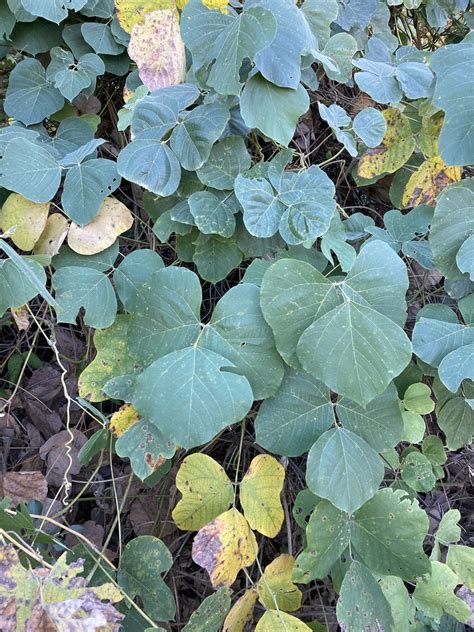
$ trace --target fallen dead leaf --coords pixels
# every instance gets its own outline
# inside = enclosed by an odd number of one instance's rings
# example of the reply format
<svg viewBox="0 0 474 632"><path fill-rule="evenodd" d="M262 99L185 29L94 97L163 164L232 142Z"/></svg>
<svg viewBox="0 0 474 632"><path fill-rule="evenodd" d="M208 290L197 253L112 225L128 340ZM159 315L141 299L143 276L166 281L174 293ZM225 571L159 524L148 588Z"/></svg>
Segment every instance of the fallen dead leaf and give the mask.
<svg viewBox="0 0 474 632"><path fill-rule="evenodd" d="M42 473L38 472L16 472L0 473L0 497L9 497L15 507L22 502L27 503L34 499L42 502L46 499L48 488L46 480Z"/></svg>
<svg viewBox="0 0 474 632"><path fill-rule="evenodd" d="M30 325L29 315L28 311L25 306L22 306L17 308L11 308L11 313L19 331L27 331Z"/></svg>
<svg viewBox="0 0 474 632"><path fill-rule="evenodd" d="M66 448L70 438L69 433L65 430L58 433L46 441L41 447L39 451L39 456L47 463L47 469L46 478L51 485L58 487L62 484L67 471L68 478L79 473L81 468L78 458L78 453L82 446L86 443L87 439L83 433L72 429L73 439L70 449L70 460Z"/></svg>

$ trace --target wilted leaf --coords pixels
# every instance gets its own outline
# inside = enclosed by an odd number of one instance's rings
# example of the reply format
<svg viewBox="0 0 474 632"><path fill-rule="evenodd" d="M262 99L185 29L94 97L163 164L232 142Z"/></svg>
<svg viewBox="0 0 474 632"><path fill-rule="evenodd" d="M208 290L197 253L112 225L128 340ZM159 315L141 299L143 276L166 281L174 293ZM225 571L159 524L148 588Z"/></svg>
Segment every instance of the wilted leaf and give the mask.
<svg viewBox="0 0 474 632"><path fill-rule="evenodd" d="M91 255L96 254L105 250L113 244L118 236L130 228L133 223L133 216L124 204L115 198L110 197L105 199L101 206L97 215L92 221L84 226L80 226L74 223L71 224L68 234L68 244L72 250L83 255Z"/></svg>
<svg viewBox="0 0 474 632"><path fill-rule="evenodd" d="M45 226L34 247L34 254L41 254L51 256L56 255L64 241L68 232L68 222L66 218L59 213L53 213L47 218Z"/></svg>
<svg viewBox="0 0 474 632"><path fill-rule="evenodd" d="M15 227L15 230L11 233L10 238L17 247L25 251L31 251L41 235L46 224L49 210L49 203L42 204L33 202L16 193L11 193L3 205L0 212L0 227L5 232Z"/></svg>
<svg viewBox="0 0 474 632"><path fill-rule="evenodd" d="M199 530L221 513L227 510L231 504L234 496L232 483L222 467L210 457L204 454L195 453L185 458L176 476L176 485L182 496L172 513L173 519L178 527L183 530Z"/></svg>
<svg viewBox="0 0 474 632"><path fill-rule="evenodd" d="M13 545L0 546L0 563L2 570L0 577L0 625L5 632L25 632L29 630L38 630L64 632L75 630L79 632L88 632L99 629L105 632L118 632L123 615L116 610L110 602L116 602L122 599L120 591L111 584L94 587L87 587L87 580L79 575L83 570L83 561L79 560L68 566L66 560L66 554L62 555L52 569L42 568L23 568Z"/></svg>
<svg viewBox="0 0 474 632"><path fill-rule="evenodd" d="M114 436L119 437L125 433L129 428L139 420L139 415L131 404L126 404L113 414L110 420L109 427Z"/></svg>
<svg viewBox="0 0 474 632"><path fill-rule="evenodd" d="M233 507L216 518L198 532L193 542L192 555L194 562L208 571L212 584L215 588L223 585L230 586L235 580L238 573L241 569L249 566L255 561L258 548L255 537L243 515Z"/></svg>
<svg viewBox="0 0 474 632"><path fill-rule="evenodd" d="M249 589L237 601L231 609L226 618L221 632L243 632L244 629L247 623L251 620L253 611L258 596L256 589Z"/></svg>
<svg viewBox="0 0 474 632"><path fill-rule="evenodd" d="M285 472L283 466L273 457L269 455L258 455L252 461L241 483L240 490L240 501L246 518L252 528L269 537L275 537L280 530L284 517L280 496L284 484Z"/></svg>
<svg viewBox="0 0 474 632"><path fill-rule="evenodd" d="M415 147L415 142L410 124L409 119L397 109L393 108L389 108L382 112L387 125L387 130L380 146L372 149L367 150L360 160L358 167L358 176L369 179L384 173L392 173L396 171L405 164L412 154Z"/></svg>
<svg viewBox="0 0 474 632"><path fill-rule="evenodd" d="M21 472L0 473L0 498L6 497L10 498L14 507L20 503L27 503L33 500L37 500L43 503L46 498L48 491L47 481L41 472L30 472L25 471Z"/></svg>
<svg viewBox="0 0 474 632"><path fill-rule="evenodd" d="M278 609L287 612L297 611L301 605L302 593L292 581L293 569L296 560L290 555L286 554L281 554L266 567L263 575L260 579L257 586L259 598L263 605L269 609Z"/></svg>
<svg viewBox="0 0 474 632"><path fill-rule="evenodd" d="M418 206L421 204L434 205L437 196L448 185L461 179L462 171L461 167L447 167L439 156L434 156L421 164L411 176L404 190L402 201L404 209Z"/></svg>
<svg viewBox="0 0 474 632"><path fill-rule="evenodd" d="M185 78L186 66L184 45L181 39L179 25L178 14L176 10L165 9L156 11L145 15L143 24L136 24L132 29L128 52L130 56L137 64L140 77L143 83L152 91L168 86L172 86L183 82Z"/></svg>
<svg viewBox="0 0 474 632"><path fill-rule="evenodd" d="M286 613L274 610L268 610L258 622L254 632L306 632L312 630L307 625L295 617Z"/></svg>

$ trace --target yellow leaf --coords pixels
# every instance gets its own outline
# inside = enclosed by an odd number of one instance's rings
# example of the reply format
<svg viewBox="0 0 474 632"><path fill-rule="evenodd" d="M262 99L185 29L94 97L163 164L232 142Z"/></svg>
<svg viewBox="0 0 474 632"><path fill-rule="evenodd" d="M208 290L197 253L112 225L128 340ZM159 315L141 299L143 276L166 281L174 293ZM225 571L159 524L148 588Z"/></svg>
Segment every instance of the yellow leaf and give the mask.
<svg viewBox="0 0 474 632"><path fill-rule="evenodd" d="M257 586L259 598L262 604L269 609L275 609L277 606L279 610L290 612L298 610L301 606L302 593L292 581L292 577L295 560L291 555L286 554L282 554L266 567L263 575L260 579Z"/></svg>
<svg viewBox="0 0 474 632"><path fill-rule="evenodd" d="M176 476L176 487L182 493L182 497L172 512L173 519L178 527L183 530L197 531L220 514L228 509L232 503L234 494L232 484L224 470L215 460L204 454L195 453L185 458Z"/></svg>
<svg viewBox="0 0 474 632"><path fill-rule="evenodd" d="M54 213L48 216L45 226L41 234L34 247L34 254L42 254L44 255L53 256L57 254L67 235L69 225L67 219L59 213Z"/></svg>
<svg viewBox="0 0 474 632"><path fill-rule="evenodd" d="M119 437L141 418L138 413L131 404L126 404L113 414L110 420L109 427L114 436Z"/></svg>
<svg viewBox="0 0 474 632"><path fill-rule="evenodd" d="M25 251L31 251L41 235L46 224L50 205L49 203L41 204L33 202L16 193L12 193L6 199L0 212L0 227L5 232L15 227L15 231L11 233L10 238L17 247Z"/></svg>
<svg viewBox="0 0 474 632"><path fill-rule="evenodd" d="M136 62L140 78L144 85L148 87L151 92L167 86L173 86L184 81L186 73L185 49L180 33L178 14L176 9L171 10L167 9L152 12L144 16L144 24L136 24L132 29L128 52L131 59Z"/></svg>
<svg viewBox="0 0 474 632"><path fill-rule="evenodd" d="M126 315L118 315L113 325L106 329L96 331L94 335L94 344L97 354L93 361L83 370L79 377L79 395L92 402L100 402L109 398L102 392L102 388L111 378L119 376L133 374L141 365L129 355L127 344L127 335L129 320Z"/></svg>
<svg viewBox="0 0 474 632"><path fill-rule="evenodd" d="M162 9L174 9L175 5L175 0L115 0L117 18L122 28L129 33L132 31L133 26L144 23L145 19L145 15L154 11Z"/></svg>
<svg viewBox="0 0 474 632"><path fill-rule="evenodd" d="M263 616L259 621L255 629L255 632L306 632L312 629L295 617L280 611L272 610L267 610Z"/></svg>
<svg viewBox="0 0 474 632"><path fill-rule="evenodd" d="M255 561L257 552L257 544L255 536L244 517L238 510L232 508L217 517L198 532L193 542L192 555L194 562L208 571L213 587L230 586L235 580L239 571L243 568L251 565Z"/></svg>
<svg viewBox="0 0 474 632"><path fill-rule="evenodd" d="M461 179L462 172L462 168L454 166L448 167L438 155L423 162L411 176L404 190L402 201L403 207L415 207L421 204L434 206L438 194L448 185Z"/></svg>
<svg viewBox="0 0 474 632"><path fill-rule="evenodd" d="M125 205L115 198L109 197L104 200L97 215L92 222L84 226L80 226L74 223L71 224L68 234L68 244L72 250L83 255L91 255L99 253L106 249L114 243L118 236L130 228L133 224L133 216Z"/></svg>
<svg viewBox="0 0 474 632"><path fill-rule="evenodd" d="M439 155L438 140L444 120L444 114L440 112L430 117L423 117L420 131L417 137L419 148L425 156L429 158Z"/></svg>
<svg viewBox="0 0 474 632"><path fill-rule="evenodd" d="M284 468L276 459L268 455L257 455L252 461L241 483L240 492L240 501L245 515L251 527L268 537L275 537L280 530L284 518L284 514L280 498L285 476Z"/></svg>
<svg viewBox="0 0 474 632"><path fill-rule="evenodd" d="M228 4L227 0L202 0L203 4L210 9L217 9L221 11L223 13L228 13L227 8L227 4Z"/></svg>
<svg viewBox="0 0 474 632"><path fill-rule="evenodd" d="M255 589L249 589L238 600L231 609L226 618L221 632L243 632L245 625L251 620L253 611L257 598L257 593Z"/></svg>
<svg viewBox="0 0 474 632"><path fill-rule="evenodd" d="M387 130L380 146L373 149L368 149L359 161L358 170L358 175L363 178L370 179L384 173L392 173L396 171L405 164L412 154L415 147L415 142L408 118L401 113L398 109L390 108L382 112L387 124Z"/></svg>
<svg viewBox="0 0 474 632"><path fill-rule="evenodd" d="M29 314L28 310L26 306L21 306L16 308L12 307L10 311L16 324L19 331L28 331L30 324Z"/></svg>

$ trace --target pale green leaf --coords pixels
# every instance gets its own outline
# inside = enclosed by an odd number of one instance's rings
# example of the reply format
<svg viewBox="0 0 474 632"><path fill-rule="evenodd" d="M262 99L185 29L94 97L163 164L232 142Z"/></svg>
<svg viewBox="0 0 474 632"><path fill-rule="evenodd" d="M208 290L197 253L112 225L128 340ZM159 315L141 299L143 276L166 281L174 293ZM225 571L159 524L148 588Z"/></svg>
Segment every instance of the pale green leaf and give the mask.
<svg viewBox="0 0 474 632"><path fill-rule="evenodd" d="M208 159L197 172L198 177L203 184L209 187L220 190L229 190L233 189L235 179L239 174L248 170L251 165L251 159L246 147L244 139L239 136L235 136L231 135L226 137L215 144L212 148Z"/></svg>
<svg viewBox="0 0 474 632"><path fill-rule="evenodd" d="M116 269L114 273L114 283L119 297L126 311L133 312L136 297L140 289L146 282L150 280L152 274L164 267L161 257L154 251L147 249L139 249L128 254Z"/></svg>
<svg viewBox="0 0 474 632"><path fill-rule="evenodd" d="M417 608L439 623L444 611L460 621L466 621L471 617L471 612L468 605L454 594L454 590L459 583L457 575L446 565L434 560L431 565L431 574L418 580L413 595L413 599Z"/></svg>
<svg viewBox="0 0 474 632"><path fill-rule="evenodd" d="M228 239L234 233L236 224L231 200L229 200L230 194L225 194L218 191L214 193L209 191L199 191L192 194L188 199L189 209L196 225L203 234L216 234Z"/></svg>
<svg viewBox="0 0 474 632"><path fill-rule="evenodd" d="M449 567L456 573L460 582L467 586L467 589L474 590L474 550L470 547L462 545L455 545L451 544L449 547L446 562Z"/></svg>

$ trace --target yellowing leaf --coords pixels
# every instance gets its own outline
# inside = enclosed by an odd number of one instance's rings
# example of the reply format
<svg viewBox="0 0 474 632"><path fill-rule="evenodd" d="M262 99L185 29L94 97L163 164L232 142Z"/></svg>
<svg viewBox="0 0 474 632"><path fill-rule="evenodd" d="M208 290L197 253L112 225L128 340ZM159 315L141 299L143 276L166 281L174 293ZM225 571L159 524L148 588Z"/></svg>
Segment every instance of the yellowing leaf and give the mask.
<svg viewBox="0 0 474 632"><path fill-rule="evenodd" d="M117 18L122 28L129 33L132 31L133 26L144 23L145 19L145 15L154 11L162 9L174 9L175 5L175 0L115 0Z"/></svg>
<svg viewBox="0 0 474 632"><path fill-rule="evenodd" d="M238 600L231 609L226 618L221 632L243 632L245 625L251 620L253 611L257 598L257 593L255 589L249 589Z"/></svg>
<svg viewBox="0 0 474 632"><path fill-rule="evenodd" d="M185 49L180 33L178 14L176 9L171 10L167 9L152 12L144 16L144 24L136 24L132 29L130 42L128 48L129 55L137 64L139 75L143 83L152 91L168 86L173 86L184 81L186 73Z"/></svg>
<svg viewBox="0 0 474 632"><path fill-rule="evenodd" d="M439 156L435 156L423 162L411 176L405 188L402 200L403 207L413 207L423 204L434 206L437 195L448 185L461 179L462 171L461 167L454 166L448 167Z"/></svg>
<svg viewBox="0 0 474 632"><path fill-rule="evenodd" d="M210 9L217 9L221 11L223 13L227 13L227 4L228 4L227 0L202 0L203 4Z"/></svg>
<svg viewBox="0 0 474 632"><path fill-rule="evenodd" d="M368 149L361 158L358 167L358 175L363 178L370 179L384 173L392 173L396 171L405 164L412 154L415 147L415 142L408 118L401 113L398 109L390 108L382 112L387 124L387 130L380 146L372 149Z"/></svg>
<svg viewBox="0 0 474 632"><path fill-rule="evenodd" d="M268 455L257 455L252 461L241 483L240 492L240 501L245 515L251 527L268 537L275 537L280 530L284 518L284 514L280 498L285 476L284 468L276 459Z"/></svg>
<svg viewBox="0 0 474 632"><path fill-rule="evenodd" d="M172 512L173 519L178 527L183 530L199 530L217 516L228 509L232 503L234 494L232 484L224 470L215 460L204 454L195 453L185 458L176 476L176 487L182 493L182 497Z"/></svg>
<svg viewBox="0 0 474 632"><path fill-rule="evenodd" d="M30 324L29 312L26 306L21 306L16 308L12 307L10 310L16 325L19 331L28 331Z"/></svg>
<svg viewBox="0 0 474 632"><path fill-rule="evenodd" d="M416 607L439 623L444 611L460 621L467 621L470 617L470 609L466 603L455 595L454 591L456 587L460 582L456 574L446 565L436 561L432 561L431 566L431 574L424 577L418 580L413 595L413 599Z"/></svg>
<svg viewBox="0 0 474 632"><path fill-rule="evenodd" d="M267 566L262 577L260 579L257 586L259 598L263 605L269 609L277 609L289 612L298 610L301 606L302 593L292 581L292 577L295 560L291 555L286 554L282 554Z"/></svg>
<svg viewBox="0 0 474 632"><path fill-rule="evenodd" d="M106 249L114 243L118 236L130 228L133 224L133 216L125 205L115 198L109 197L104 200L97 215L92 222L84 226L80 226L74 223L71 224L68 234L68 244L72 250L83 255L91 255L99 253Z"/></svg>
<svg viewBox="0 0 474 632"><path fill-rule="evenodd" d="M48 216L46 223L42 232L34 247L34 254L41 254L51 256L53 256L57 254L67 235L69 225L67 219L59 213L54 213Z"/></svg>
<svg viewBox="0 0 474 632"><path fill-rule="evenodd" d="M33 202L16 193L11 193L4 203L0 213L0 227L5 232L15 227L10 237L14 244L23 251L31 251L41 235L46 224L49 210L49 203L41 204Z"/></svg>
<svg viewBox="0 0 474 632"><path fill-rule="evenodd" d="M195 563L207 570L214 588L222 586L230 586L235 580L239 571L243 568L249 566L255 561L257 552L257 544L255 536L244 517L237 509L233 508L220 515L200 530L194 540L192 550L192 557Z"/></svg>
<svg viewBox="0 0 474 632"><path fill-rule="evenodd" d="M268 610L259 621L255 629L255 632L306 632L311 630L311 628L295 617L280 611L272 610Z"/></svg>
<svg viewBox="0 0 474 632"><path fill-rule="evenodd" d="M419 148L426 157L433 157L439 155L438 140L444 120L444 114L440 112L430 117L423 117L420 131L417 137Z"/></svg>
<svg viewBox="0 0 474 632"><path fill-rule="evenodd" d="M119 437L141 418L138 413L131 404L126 404L113 414L110 420L109 427L114 436Z"/></svg>

